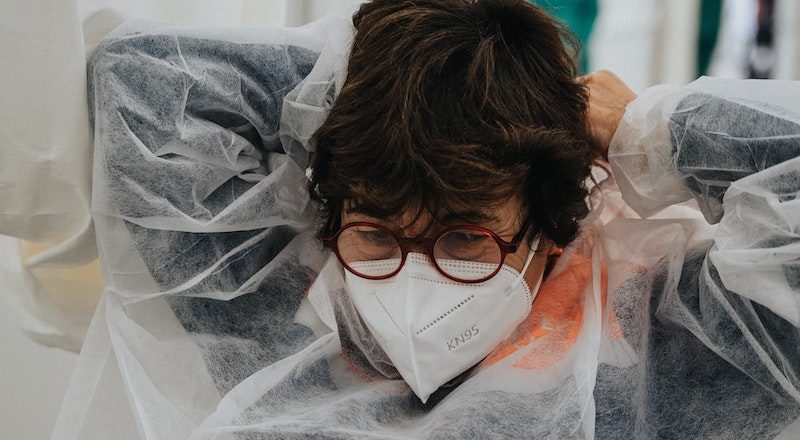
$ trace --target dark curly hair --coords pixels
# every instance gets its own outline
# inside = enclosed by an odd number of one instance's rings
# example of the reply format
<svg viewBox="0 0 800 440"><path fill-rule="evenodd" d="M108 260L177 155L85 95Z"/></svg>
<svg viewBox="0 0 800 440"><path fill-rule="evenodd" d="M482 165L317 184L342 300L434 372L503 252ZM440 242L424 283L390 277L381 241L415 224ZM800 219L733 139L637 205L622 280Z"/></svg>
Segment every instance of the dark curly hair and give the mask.
<svg viewBox="0 0 800 440"><path fill-rule="evenodd" d="M410 209L430 215L431 223L455 213L464 218L487 211L516 196L523 202L523 219L531 238L538 231L557 245L566 247L579 233L578 221L588 214L585 183L593 157L585 124L587 91L576 79L575 60L579 43L571 33L538 8L521 0L374 0L361 6L353 18L356 33L349 60L347 79L324 124L315 135L316 148L309 187L312 197L323 205L326 220L320 235L332 234L339 226L345 200L374 217L393 219Z"/></svg>

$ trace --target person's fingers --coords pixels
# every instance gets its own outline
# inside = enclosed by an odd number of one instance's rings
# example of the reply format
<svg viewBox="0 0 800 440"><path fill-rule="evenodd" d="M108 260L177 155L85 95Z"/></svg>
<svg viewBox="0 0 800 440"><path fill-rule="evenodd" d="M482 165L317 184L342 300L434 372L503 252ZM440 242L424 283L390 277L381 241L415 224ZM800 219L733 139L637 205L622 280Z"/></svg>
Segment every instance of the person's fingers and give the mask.
<svg viewBox="0 0 800 440"><path fill-rule="evenodd" d="M576 81L586 87L588 96L587 109L587 129L596 152L603 157L607 157L607 149L627 106L637 95L614 73L606 70L602 70L577 78Z"/></svg>

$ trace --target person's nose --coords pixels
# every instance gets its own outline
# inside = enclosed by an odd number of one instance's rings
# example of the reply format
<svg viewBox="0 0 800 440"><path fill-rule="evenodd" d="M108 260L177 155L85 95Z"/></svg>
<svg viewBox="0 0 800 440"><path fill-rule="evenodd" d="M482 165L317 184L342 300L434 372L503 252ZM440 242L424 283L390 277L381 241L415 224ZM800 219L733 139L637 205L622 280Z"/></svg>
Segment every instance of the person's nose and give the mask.
<svg viewBox="0 0 800 440"><path fill-rule="evenodd" d="M413 253L429 254L430 240L426 238L419 238L417 239L407 240L405 244L406 250L409 253L415 252Z"/></svg>

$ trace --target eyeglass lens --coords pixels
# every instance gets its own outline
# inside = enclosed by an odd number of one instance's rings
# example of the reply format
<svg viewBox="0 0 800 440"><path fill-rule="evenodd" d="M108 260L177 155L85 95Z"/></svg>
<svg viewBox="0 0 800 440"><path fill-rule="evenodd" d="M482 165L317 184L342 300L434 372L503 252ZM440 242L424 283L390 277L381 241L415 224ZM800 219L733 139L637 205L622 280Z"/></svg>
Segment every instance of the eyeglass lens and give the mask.
<svg viewBox="0 0 800 440"><path fill-rule="evenodd" d="M449 231L438 238L433 249L433 255L439 268L452 278L468 281L483 279L494 273L501 264L502 254L500 246L491 234L478 228L462 228ZM345 228L340 234L337 243L340 256L349 269L357 274L376 277L386 276L396 271L401 263L402 253L401 246L393 235L386 230L372 226L359 225ZM465 262L471 262L468 266Z"/></svg>
<svg viewBox="0 0 800 440"><path fill-rule="evenodd" d="M400 245L392 234L382 229L365 225L346 227L340 234L337 241L339 254L344 263L354 272L362 275L378 277L387 275L396 271L401 265L402 250Z"/></svg>

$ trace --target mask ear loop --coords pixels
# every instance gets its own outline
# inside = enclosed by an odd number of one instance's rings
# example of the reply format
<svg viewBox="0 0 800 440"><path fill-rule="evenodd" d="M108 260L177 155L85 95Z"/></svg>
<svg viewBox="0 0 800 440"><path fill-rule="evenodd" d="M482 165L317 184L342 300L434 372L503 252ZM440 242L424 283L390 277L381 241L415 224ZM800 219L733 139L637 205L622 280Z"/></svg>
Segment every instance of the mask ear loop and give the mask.
<svg viewBox="0 0 800 440"><path fill-rule="evenodd" d="M505 294L506 296L510 294L513 290L517 288L522 281L524 280L524 276L536 252L539 243L541 238L541 233L536 236L536 237L532 243L525 263L516 280L506 289ZM537 283L536 288L537 291L542 278L540 275L540 279ZM536 295L534 291L531 291L532 295Z"/></svg>

